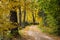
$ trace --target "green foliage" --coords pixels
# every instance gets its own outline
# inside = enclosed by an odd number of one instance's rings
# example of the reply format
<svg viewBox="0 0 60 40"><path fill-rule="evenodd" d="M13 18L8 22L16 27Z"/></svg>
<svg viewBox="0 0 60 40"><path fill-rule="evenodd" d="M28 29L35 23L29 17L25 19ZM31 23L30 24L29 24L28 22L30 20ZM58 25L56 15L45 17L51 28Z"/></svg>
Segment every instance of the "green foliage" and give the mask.
<svg viewBox="0 0 60 40"><path fill-rule="evenodd" d="M32 13L33 14L33 18L35 18L36 12L37 10L39 11L38 15L40 18L42 17L43 20L40 22L40 27L41 27L41 29L43 29L43 31L49 32L48 33L56 34L56 35L59 35L60 34L60 7L59 6L60 5L60 1L59 0L32 0L32 1L27 1L27 0L20 0L20 1L17 1L17 0L16 1L14 0L12 1L12 0L9 1L3 0L3 2L0 5L3 5L0 7L1 10L0 10L0 32L2 30L3 31L3 30L9 30L9 29L12 29L16 27L15 25L12 24L10 21L5 20L8 19L8 17L6 17L11 9L13 8L15 8L15 10L20 7L22 8L19 11L23 11L23 12L20 12L25 14L22 14L22 17L24 15L26 16L27 13L29 13L28 15L29 21L30 21L31 18L30 17L31 15L29 14ZM29 22L26 22L21 24L25 24L28 25L29 24ZM25 21L25 19L23 19L24 17L22 19ZM26 18L26 21L27 21L27 18ZM6 2L8 3L6 4ZM24 13L24 11L26 12ZM29 12L27 12L28 10ZM41 11L43 11L41 12ZM29 12L31 12L29 13ZM4 16L2 17L2 16ZM38 10L39 9L39 10ZM7 14L6 14L7 13ZM29 15L30 15L30 16ZM38 21L38 20L37 20ZM43 27L44 26L44 27Z"/></svg>
<svg viewBox="0 0 60 40"><path fill-rule="evenodd" d="M41 27L42 29L49 33L56 34L54 35L59 35L60 33L59 29L60 29L59 25L60 23L59 24L60 20L59 22L60 16L59 12L60 13L59 11L60 9L58 5L58 0L39 0L38 3L39 1L39 5L40 9L43 9L46 15L47 13L47 15L43 17L47 18L44 20L43 18L43 25L45 21L46 23L44 24L47 24L46 29L45 27Z"/></svg>

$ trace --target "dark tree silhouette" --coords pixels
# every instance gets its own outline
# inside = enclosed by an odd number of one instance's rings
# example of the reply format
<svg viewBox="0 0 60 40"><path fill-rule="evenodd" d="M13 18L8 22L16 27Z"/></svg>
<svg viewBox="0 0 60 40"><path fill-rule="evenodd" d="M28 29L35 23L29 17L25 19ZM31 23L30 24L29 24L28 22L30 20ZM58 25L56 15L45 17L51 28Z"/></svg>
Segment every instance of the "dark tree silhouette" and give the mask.
<svg viewBox="0 0 60 40"><path fill-rule="evenodd" d="M17 12L12 10L10 12L10 21L15 22L17 22Z"/></svg>
<svg viewBox="0 0 60 40"><path fill-rule="evenodd" d="M33 24L35 24L35 20L34 13L32 13L33 20Z"/></svg>
<svg viewBox="0 0 60 40"><path fill-rule="evenodd" d="M21 19L22 15L21 10L21 5L19 8L19 13L20 23L19 23L21 27L22 22L21 21L22 17Z"/></svg>

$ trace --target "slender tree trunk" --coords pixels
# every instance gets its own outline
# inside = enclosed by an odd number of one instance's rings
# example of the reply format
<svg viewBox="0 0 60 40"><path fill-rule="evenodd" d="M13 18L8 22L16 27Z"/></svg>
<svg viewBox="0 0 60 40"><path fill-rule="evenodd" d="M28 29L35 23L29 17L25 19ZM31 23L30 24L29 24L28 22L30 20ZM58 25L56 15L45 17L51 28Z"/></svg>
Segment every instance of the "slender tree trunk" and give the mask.
<svg viewBox="0 0 60 40"><path fill-rule="evenodd" d="M34 13L32 11L33 22L33 24L35 24L35 20Z"/></svg>
<svg viewBox="0 0 60 40"><path fill-rule="evenodd" d="M21 11L21 7L20 5L19 9L20 21L20 27L22 23L22 21L21 23L22 17Z"/></svg>
<svg viewBox="0 0 60 40"><path fill-rule="evenodd" d="M24 2L24 16L23 23L25 27L26 15L26 0L24 0L25 4Z"/></svg>
<svg viewBox="0 0 60 40"><path fill-rule="evenodd" d="M24 9L24 18L23 22L25 23L26 15L26 9Z"/></svg>

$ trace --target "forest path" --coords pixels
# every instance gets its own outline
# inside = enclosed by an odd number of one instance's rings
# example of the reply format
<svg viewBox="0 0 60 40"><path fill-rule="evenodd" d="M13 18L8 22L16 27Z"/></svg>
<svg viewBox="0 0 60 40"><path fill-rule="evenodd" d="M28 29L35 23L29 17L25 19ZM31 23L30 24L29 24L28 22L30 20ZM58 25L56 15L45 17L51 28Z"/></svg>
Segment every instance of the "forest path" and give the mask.
<svg viewBox="0 0 60 40"><path fill-rule="evenodd" d="M53 39L40 31L37 27L37 25L31 25L33 26L28 26L22 30L20 31L22 35L22 36L21 40L53 40Z"/></svg>

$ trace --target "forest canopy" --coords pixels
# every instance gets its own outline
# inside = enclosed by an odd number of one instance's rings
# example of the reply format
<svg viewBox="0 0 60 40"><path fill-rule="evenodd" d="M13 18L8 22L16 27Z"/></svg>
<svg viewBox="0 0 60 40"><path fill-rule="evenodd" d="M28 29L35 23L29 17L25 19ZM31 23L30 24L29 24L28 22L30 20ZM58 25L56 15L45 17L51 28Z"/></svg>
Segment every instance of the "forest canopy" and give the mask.
<svg viewBox="0 0 60 40"><path fill-rule="evenodd" d="M40 29L42 29L42 31L52 34L56 35L60 35L60 0L0 0L0 32L4 31L5 30L10 30L11 32L11 29L18 27L18 28L22 26L23 27L25 27L27 25L33 25L38 24Z"/></svg>

